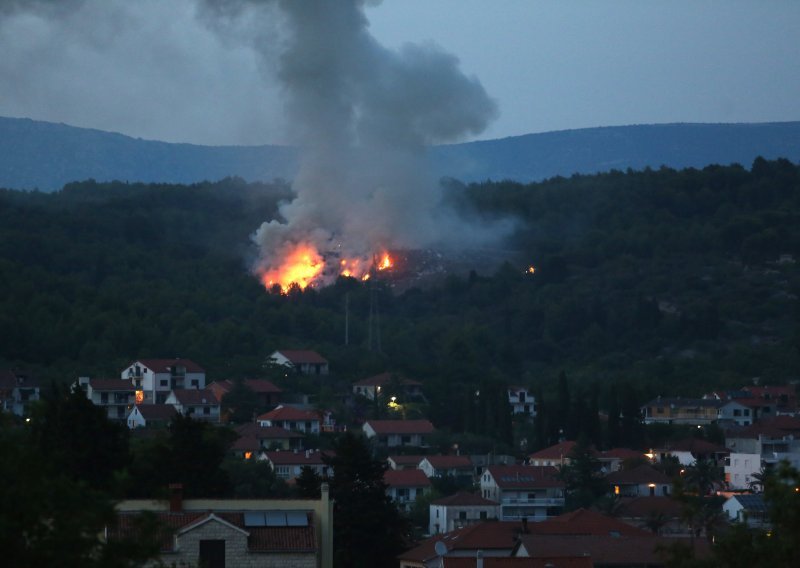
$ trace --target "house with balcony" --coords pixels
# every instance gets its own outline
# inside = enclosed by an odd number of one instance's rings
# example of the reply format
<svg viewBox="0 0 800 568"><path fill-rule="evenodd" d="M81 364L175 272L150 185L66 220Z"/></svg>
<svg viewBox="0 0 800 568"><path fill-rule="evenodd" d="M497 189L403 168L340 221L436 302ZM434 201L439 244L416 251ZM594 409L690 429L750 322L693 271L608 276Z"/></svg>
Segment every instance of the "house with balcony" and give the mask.
<svg viewBox="0 0 800 568"><path fill-rule="evenodd" d="M269 358L270 362L277 365L286 367L300 374L309 375L325 375L329 374L329 362L317 352L310 350L280 350L272 353Z"/></svg>
<svg viewBox="0 0 800 568"><path fill-rule="evenodd" d="M0 409L18 416L23 416L27 414L28 403L40 399L40 388L39 381L26 372L4 369L0 369Z"/></svg>
<svg viewBox="0 0 800 568"><path fill-rule="evenodd" d="M448 532L464 527L489 520L497 520L500 516L500 504L473 493L463 492L458 493L432 501L429 507L429 534L433 535Z"/></svg>
<svg viewBox="0 0 800 568"><path fill-rule="evenodd" d="M668 476L648 465L644 464L629 470L621 470L610 473L605 477L615 496L624 497L669 496L673 482Z"/></svg>
<svg viewBox="0 0 800 568"><path fill-rule="evenodd" d="M767 419L763 419L747 427L738 429L732 429L726 432L725 444L731 453L756 454L760 456L762 464L769 466L777 464L780 460L787 460L795 467L800 467L800 418L789 416L780 415Z"/></svg>
<svg viewBox="0 0 800 568"><path fill-rule="evenodd" d="M743 403L745 399L738 400L734 399L725 402L718 408L718 422L721 427L734 425L741 426L748 426L755 421L756 412L750 405Z"/></svg>
<svg viewBox="0 0 800 568"><path fill-rule="evenodd" d="M321 417L319 412L282 405L280 405L274 409L257 417L256 422L261 426L266 427L271 426L308 434L319 434L321 430Z"/></svg>
<svg viewBox="0 0 800 568"><path fill-rule="evenodd" d="M422 390L422 383L398 373L386 372L357 381L353 383L352 390L354 394L363 396L370 400L375 400L381 396L387 397L394 396L408 400L424 400L424 396Z"/></svg>
<svg viewBox="0 0 800 568"><path fill-rule="evenodd" d="M153 428L166 427L178 412L174 406L170 404L142 404L133 406L126 420L128 428L132 430L138 428Z"/></svg>
<svg viewBox="0 0 800 568"><path fill-rule="evenodd" d="M84 390L88 399L94 404L103 408L110 420L126 421L136 402L136 390L131 381L120 379L92 379L88 377L80 377L76 383Z"/></svg>
<svg viewBox="0 0 800 568"><path fill-rule="evenodd" d="M641 407L644 424L661 424L706 425L716 422L718 418L718 409L722 406L723 401L711 398L669 398L660 396Z"/></svg>
<svg viewBox="0 0 800 568"><path fill-rule="evenodd" d="M662 461L668 456L672 456L678 459L681 464L685 466L693 465L697 461L711 461L715 463L721 463L730 452L727 448L699 438L688 438L686 439L666 442L663 447L650 449L655 461Z"/></svg>
<svg viewBox="0 0 800 568"><path fill-rule="evenodd" d="M165 404L173 406L178 413L196 420L219 423L221 415L220 404L212 391L208 389L173 389L167 398Z"/></svg>
<svg viewBox="0 0 800 568"><path fill-rule="evenodd" d="M551 466L558 467L568 465L571 461L570 456L573 450L576 445L576 441L571 441L567 440L538 451L530 455L528 459L528 464L534 466Z"/></svg>
<svg viewBox="0 0 800 568"><path fill-rule="evenodd" d="M247 423L235 427L235 431L240 437L235 441L231 450L233 454L246 459L256 456L262 451L287 450L303 449L303 433L273 426L262 426L257 423Z"/></svg>
<svg viewBox="0 0 800 568"><path fill-rule="evenodd" d="M500 503L500 520L521 520L539 521L561 513L565 504L564 483L557 478L557 468L549 466L505 465L496 465L485 468L480 480L481 494L484 498Z"/></svg>
<svg viewBox="0 0 800 568"><path fill-rule="evenodd" d="M535 397L531 394L527 388L518 386L509 386L507 391L508 395L508 400L514 415L523 415L531 417L535 417L537 412Z"/></svg>
<svg viewBox="0 0 800 568"><path fill-rule="evenodd" d="M396 470L388 469L384 473L384 482L387 486L386 493L395 503L400 511L408 512L417 498L423 495L431 489L431 482L420 469Z"/></svg>
<svg viewBox="0 0 800 568"><path fill-rule="evenodd" d="M271 451L261 452L257 459L266 461L274 471L277 477L287 481L297 478L301 474L304 467L308 467L320 476L324 478L328 476L332 473L328 465L324 463L323 456L332 455L332 452L324 452L317 450L294 450L292 451Z"/></svg>
<svg viewBox="0 0 800 568"><path fill-rule="evenodd" d="M204 389L206 385L206 374L204 369L189 359L178 359L143 359L134 361L121 372L121 379L130 381L137 394L137 398L141 398L141 403L148 404L164 404L172 389Z"/></svg>
<svg viewBox="0 0 800 568"><path fill-rule="evenodd" d="M474 468L472 461L469 456L451 455L432 455L423 457L418 466L428 478L449 476L459 478L467 478L472 479Z"/></svg>
<svg viewBox="0 0 800 568"><path fill-rule="evenodd" d="M368 439L381 446L390 447L410 446L415 447L427 447L427 436L434 432L433 424L429 420L421 419L417 420L367 420L362 427L363 432Z"/></svg>

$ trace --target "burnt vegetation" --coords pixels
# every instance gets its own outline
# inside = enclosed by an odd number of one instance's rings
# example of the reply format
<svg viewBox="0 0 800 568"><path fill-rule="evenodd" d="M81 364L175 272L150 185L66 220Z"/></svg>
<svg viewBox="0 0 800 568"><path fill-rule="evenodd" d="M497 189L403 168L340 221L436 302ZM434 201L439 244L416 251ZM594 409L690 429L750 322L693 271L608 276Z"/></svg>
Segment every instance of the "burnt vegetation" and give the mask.
<svg viewBox="0 0 800 568"><path fill-rule="evenodd" d="M799 375L800 168L787 160L757 160L748 168L737 165L680 170L663 169L558 177L540 183L488 182L466 185L446 180L453 205L475 217L518 219L517 229L505 248L515 251L500 267L486 274L478 263L466 272L447 274L425 286L393 286L389 280L363 283L343 278L331 287L279 294L266 292L246 267L255 250L248 239L261 222L276 217L278 203L292 198L287 183L253 184L234 178L212 183L185 185L78 182L52 194L0 190L0 324L6 332L0 348L0 366L32 368L40 377L72 382L77 375L114 376L135 356L187 356L204 364L211 379L264 375L263 361L278 347L314 348L327 357L337 378L347 382L392 368L423 380L436 426L458 431L509 431L504 417L487 416L470 393L480 391L488 409L507 383L543 386L547 394L562 371L587 397L593 384L602 386L600 405L608 408L608 385L636 385L638 399L668 391L675 395L696 394L701 387L737 387L757 376L765 383L780 384ZM374 326L370 350L370 305L379 310L380 352L376 347Z"/></svg>

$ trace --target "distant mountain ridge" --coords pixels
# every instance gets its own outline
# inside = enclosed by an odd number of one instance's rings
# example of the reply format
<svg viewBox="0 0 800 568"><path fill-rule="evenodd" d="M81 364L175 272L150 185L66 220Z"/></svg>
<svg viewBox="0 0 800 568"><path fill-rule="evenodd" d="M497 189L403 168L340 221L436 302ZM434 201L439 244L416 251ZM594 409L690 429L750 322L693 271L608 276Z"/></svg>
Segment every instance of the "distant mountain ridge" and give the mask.
<svg viewBox="0 0 800 568"><path fill-rule="evenodd" d="M549 177L663 166L677 168L736 163L749 166L757 155L771 160L782 156L793 162L800 162L800 122L742 124L674 124L601 127L532 134L500 139L430 147L430 157L436 174L466 181L513 179L522 182L538 181ZM297 166L297 149L284 146L206 146L143 140L120 134L28 119L0 117L0 187L19 189L59 190L67 182L90 179L174 183L191 183L237 176L250 181L293 178Z"/></svg>

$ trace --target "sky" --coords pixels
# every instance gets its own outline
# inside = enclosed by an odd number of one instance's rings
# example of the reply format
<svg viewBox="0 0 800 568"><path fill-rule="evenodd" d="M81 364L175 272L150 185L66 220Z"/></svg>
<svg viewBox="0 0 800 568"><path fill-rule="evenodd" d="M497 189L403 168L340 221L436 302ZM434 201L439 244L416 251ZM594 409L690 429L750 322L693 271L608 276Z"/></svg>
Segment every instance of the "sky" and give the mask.
<svg viewBox="0 0 800 568"><path fill-rule="evenodd" d="M539 132L600 126L681 122L755 122L800 120L800 2L796 0L560 0L387 0L367 3L364 11L374 40L389 50L402 50L408 43L432 45L457 58L460 71L479 82L497 106L496 116L482 131L469 133L464 139L490 139ZM117 132L146 139L216 145L289 144L285 93L274 73L281 49L279 19L268 15L248 20L227 18L207 6L235 6L238 0L138 0L0 0L0 116L31 118Z"/></svg>

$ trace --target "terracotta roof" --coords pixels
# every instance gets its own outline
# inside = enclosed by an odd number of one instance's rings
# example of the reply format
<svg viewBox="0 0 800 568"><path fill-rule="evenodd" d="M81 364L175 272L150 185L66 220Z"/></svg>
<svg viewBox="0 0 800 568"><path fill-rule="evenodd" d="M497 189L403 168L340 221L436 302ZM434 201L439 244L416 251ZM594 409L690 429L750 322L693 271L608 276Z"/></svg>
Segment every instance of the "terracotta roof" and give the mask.
<svg viewBox="0 0 800 568"><path fill-rule="evenodd" d="M273 410L259 416L258 416L257 420L262 421L314 421L314 420L319 421L320 417L318 413L313 411L299 409L294 407L279 405Z"/></svg>
<svg viewBox="0 0 800 568"><path fill-rule="evenodd" d="M717 445L702 439L694 438L688 438L681 440L667 443L665 449L672 451L687 451L693 454L726 453L731 451L723 446Z"/></svg>
<svg viewBox="0 0 800 568"><path fill-rule="evenodd" d="M317 548L312 514L307 512L308 526L302 527L255 527L245 526L243 512L156 512L157 518L173 531L179 531L204 520L212 514L220 519L249 533L248 540L248 549L255 552L314 552ZM118 525L109 530L109 537L137 537L136 520L140 513L123 512L118 515ZM161 546L162 552L173 551L174 541L170 534L165 534Z"/></svg>
<svg viewBox="0 0 800 568"><path fill-rule="evenodd" d="M396 558L416 562L424 562L439 556L434 549L436 542L442 541L450 551L505 550L512 551L523 525L519 522L493 521L487 521L460 528L445 534L437 535L424 541L417 546L401 554Z"/></svg>
<svg viewBox="0 0 800 568"><path fill-rule="evenodd" d="M644 406L659 406L664 407L669 406L673 406L681 408L699 408L703 407L710 408L720 408L724 403L723 401L711 398L710 399L694 398L670 397L658 397L647 402Z"/></svg>
<svg viewBox="0 0 800 568"><path fill-rule="evenodd" d="M261 426L256 423L247 423L234 427L235 431L242 437L252 437L258 440L265 439L279 439L300 438L304 437L301 433L274 426Z"/></svg>
<svg viewBox="0 0 800 568"><path fill-rule="evenodd" d="M281 393L284 391L268 380L264 379L244 379L244 384L254 392L261 394L274 394ZM235 382L229 379L220 381L216 381L208 385L209 389L215 387L226 393L232 388Z"/></svg>
<svg viewBox="0 0 800 568"><path fill-rule="evenodd" d="M355 386L384 386L392 382L392 377L396 375L401 385L422 385L422 382L407 378L401 374L395 373L385 372L374 376L360 380L352 384Z"/></svg>
<svg viewBox="0 0 800 568"><path fill-rule="evenodd" d="M747 386L742 388L743 391L747 391L752 394L752 396L769 400L776 400L780 403L780 397L782 396L788 399L789 402L798 397L793 386Z"/></svg>
<svg viewBox="0 0 800 568"><path fill-rule="evenodd" d="M172 392L178 402L182 405L205 405L214 406L219 405L219 401L211 390L207 389L173 389Z"/></svg>
<svg viewBox="0 0 800 568"><path fill-rule="evenodd" d="M139 412L146 421L169 421L178 413L174 406L166 404L142 404L136 406Z"/></svg>
<svg viewBox="0 0 800 568"><path fill-rule="evenodd" d="M589 556L571 556L569 557L550 557L538 558L516 557L482 557L482 567L487 568L591 568L595 565ZM448 557L443 557L444 563L442 568L475 568L478 566L476 557Z"/></svg>
<svg viewBox="0 0 800 568"><path fill-rule="evenodd" d="M576 441L564 441L529 455L530 459L543 460L558 460L564 458L569 458L570 455L577 443ZM596 451L592 448L592 453L596 454Z"/></svg>
<svg viewBox="0 0 800 568"><path fill-rule="evenodd" d="M428 434L434 431L433 425L429 420L369 420L365 422L365 426L368 424L374 430L376 434L382 435L395 434Z"/></svg>
<svg viewBox="0 0 800 568"><path fill-rule="evenodd" d="M275 465L323 465L323 455L333 456L333 452L313 450L301 451L272 451L264 452L264 454L269 461Z"/></svg>
<svg viewBox="0 0 800 568"><path fill-rule="evenodd" d="M659 513L669 518L680 518L682 514L682 504L672 498L661 496L644 496L627 499L623 498L621 501L618 516L630 518L646 518Z"/></svg>
<svg viewBox="0 0 800 568"><path fill-rule="evenodd" d="M764 418L753 424L743 428L731 429L726 432L726 437L731 438L757 438L760 436L767 436L775 438L781 438L791 434L796 436L800 431L800 418L789 416L774 416L776 417Z"/></svg>
<svg viewBox="0 0 800 568"><path fill-rule="evenodd" d="M596 457L601 460L616 459L624 460L642 458L643 458L645 453L627 448L615 448L601 452Z"/></svg>
<svg viewBox="0 0 800 568"><path fill-rule="evenodd" d="M431 482L420 469L396 470L388 469L384 473L384 482L390 487L429 487Z"/></svg>
<svg viewBox="0 0 800 568"><path fill-rule="evenodd" d="M423 455L390 455L386 460L390 459L399 467L403 467L412 466L417 467L420 462L427 456Z"/></svg>
<svg viewBox="0 0 800 568"><path fill-rule="evenodd" d="M274 353L280 354L294 364L326 364L329 362L316 352L311 350L279 350Z"/></svg>
<svg viewBox="0 0 800 568"><path fill-rule="evenodd" d="M242 436L235 440L233 444L231 445L231 449L237 451L257 451L261 449L260 441L256 438L251 436Z"/></svg>
<svg viewBox="0 0 800 568"><path fill-rule="evenodd" d="M467 469L471 470L473 466L472 462L468 456L448 455L432 455L423 457L423 460L427 460L434 469L452 469L456 468L461 469Z"/></svg>
<svg viewBox="0 0 800 568"><path fill-rule="evenodd" d="M196 373L205 373L204 369L194 362L188 359L177 358L175 359L139 359L133 362L128 366L132 366L138 363L156 373L169 373L171 367L181 366L185 368L187 372Z"/></svg>
<svg viewBox="0 0 800 568"><path fill-rule="evenodd" d="M650 532L597 512L585 509L579 509L539 522L529 524L529 531L534 534L561 535L584 535L607 536L612 535L617 536L621 535L628 536L653 536Z"/></svg>
<svg viewBox="0 0 800 568"><path fill-rule="evenodd" d="M134 392L136 389L130 380L120 379L90 379L89 384L93 390L102 391L121 391Z"/></svg>
<svg viewBox="0 0 800 568"><path fill-rule="evenodd" d="M432 505L457 506L495 506L499 504L494 501L484 498L478 494L465 492L462 491L450 496L444 497L431 502Z"/></svg>
<svg viewBox="0 0 800 568"><path fill-rule="evenodd" d="M646 483L667 484L671 484L672 480L668 476L648 465L644 464L633 469L625 471L622 470L609 473L606 477L607 481L612 484L642 484Z"/></svg>
<svg viewBox="0 0 800 568"><path fill-rule="evenodd" d="M556 535L526 534L520 536L521 544L532 557L555 557L583 555L589 556L596 565L664 565L664 558L655 549L660 546L668 546L676 542L683 542L688 546L692 546L689 538L668 538L652 536L622 536L616 537L589 535L570 536ZM706 539L694 539L696 556L700 558L707 557L710 553L710 545Z"/></svg>
<svg viewBox="0 0 800 568"><path fill-rule="evenodd" d="M7 369L0 369L0 389L9 390L16 388L16 387L31 388L39 387L39 380L31 377L24 373L17 372Z"/></svg>
<svg viewBox="0 0 800 568"><path fill-rule="evenodd" d="M557 472L557 468L550 466L503 465L494 465L486 468L500 489L564 487L564 483L556 478Z"/></svg>

